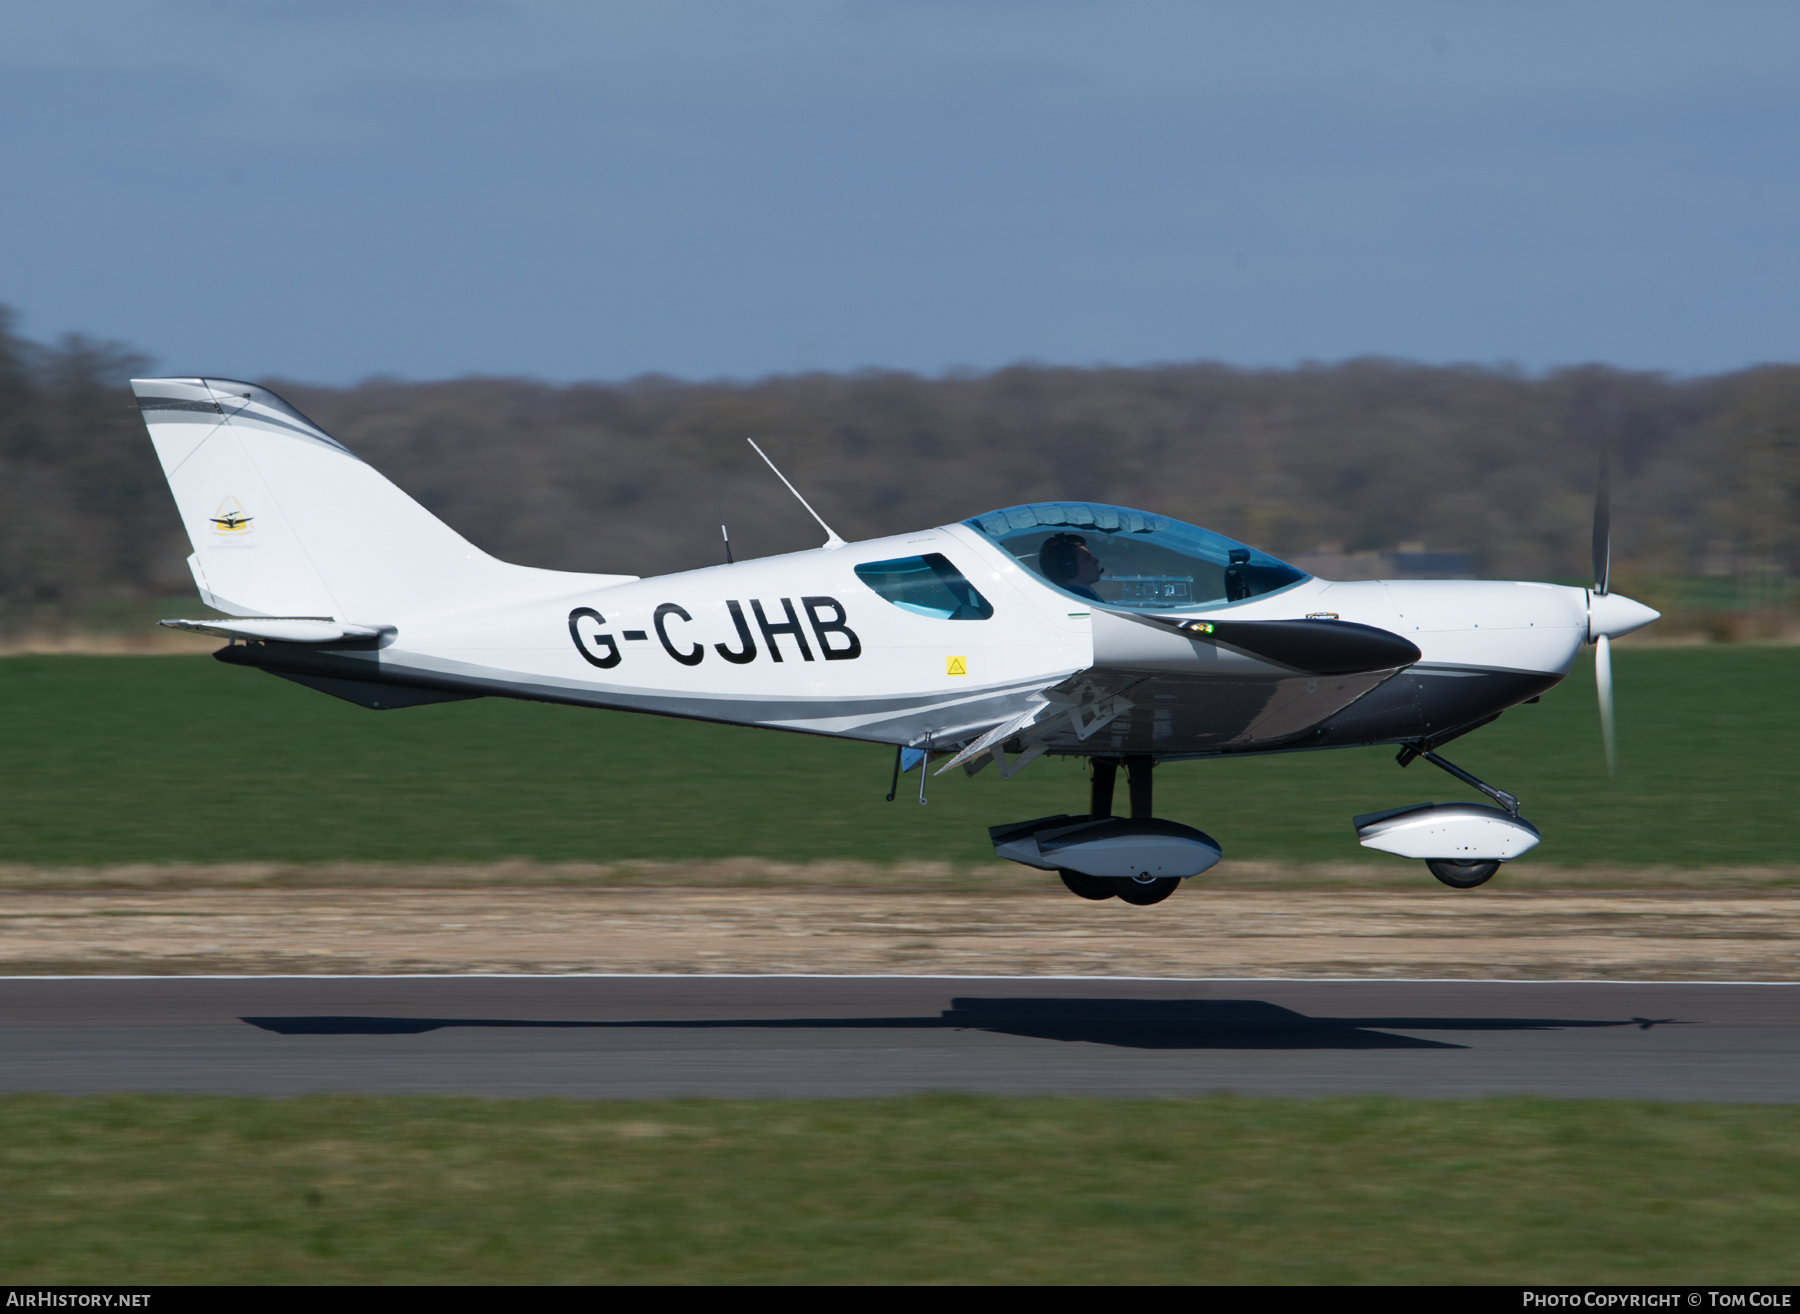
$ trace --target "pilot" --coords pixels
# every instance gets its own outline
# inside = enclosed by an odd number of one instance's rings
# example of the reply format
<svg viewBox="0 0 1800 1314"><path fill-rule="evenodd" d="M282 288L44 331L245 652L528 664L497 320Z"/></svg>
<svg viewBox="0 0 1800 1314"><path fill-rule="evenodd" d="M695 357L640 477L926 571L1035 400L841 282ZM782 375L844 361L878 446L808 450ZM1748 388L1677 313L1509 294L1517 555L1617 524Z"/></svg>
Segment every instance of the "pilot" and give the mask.
<svg viewBox="0 0 1800 1314"><path fill-rule="evenodd" d="M1099 602L1101 598L1087 586L1098 582L1105 570L1088 548L1086 539L1079 534L1059 533L1046 540L1039 549L1039 563L1042 574L1051 582L1074 594Z"/></svg>

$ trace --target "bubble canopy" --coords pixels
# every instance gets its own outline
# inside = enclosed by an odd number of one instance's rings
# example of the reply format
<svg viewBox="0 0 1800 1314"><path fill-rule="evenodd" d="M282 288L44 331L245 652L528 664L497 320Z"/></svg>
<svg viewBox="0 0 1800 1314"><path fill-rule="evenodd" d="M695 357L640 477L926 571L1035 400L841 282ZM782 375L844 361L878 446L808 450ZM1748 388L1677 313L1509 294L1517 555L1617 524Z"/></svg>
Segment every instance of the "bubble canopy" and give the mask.
<svg viewBox="0 0 1800 1314"><path fill-rule="evenodd" d="M964 522L1067 595L1115 608L1145 610L1192 609L1224 605L1287 588L1308 578L1303 571L1222 535L1184 522L1127 508L1092 503L1058 502L1017 506L976 516ZM1082 562L1084 551L1093 564Z"/></svg>

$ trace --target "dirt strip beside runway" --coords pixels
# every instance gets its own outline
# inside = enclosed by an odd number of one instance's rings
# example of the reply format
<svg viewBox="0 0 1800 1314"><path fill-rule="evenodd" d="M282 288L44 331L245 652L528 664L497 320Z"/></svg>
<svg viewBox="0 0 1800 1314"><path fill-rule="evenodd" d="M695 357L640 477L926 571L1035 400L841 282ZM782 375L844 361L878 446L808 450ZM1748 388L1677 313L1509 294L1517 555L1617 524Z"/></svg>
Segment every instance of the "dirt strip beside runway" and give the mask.
<svg viewBox="0 0 1800 1314"><path fill-rule="evenodd" d="M636 888L602 889L270 889L0 892L0 974L386 973L443 972L1064 974L1172 977L1360 977L1786 981L1800 979L1800 891L1581 893L1421 890L1414 892L1185 890L1155 908L1084 902L1055 889L1005 896L974 893Z"/></svg>

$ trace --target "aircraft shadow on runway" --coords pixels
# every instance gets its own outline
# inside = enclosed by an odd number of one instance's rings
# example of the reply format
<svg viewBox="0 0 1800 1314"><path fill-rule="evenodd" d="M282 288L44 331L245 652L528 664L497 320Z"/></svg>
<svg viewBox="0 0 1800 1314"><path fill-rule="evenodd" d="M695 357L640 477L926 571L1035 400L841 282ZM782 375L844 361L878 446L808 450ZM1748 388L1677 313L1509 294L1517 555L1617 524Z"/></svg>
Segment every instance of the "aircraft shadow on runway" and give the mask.
<svg viewBox="0 0 1800 1314"><path fill-rule="evenodd" d="M1614 1021L1530 1018L1386 1017L1313 1017L1260 1000L1145 1000L1086 998L958 998L940 1015L915 1017L682 1019L609 1021L347 1016L243 1017L245 1023L283 1035L406 1035L451 1028L645 1029L674 1030L971 1030L1065 1042L1075 1041L1143 1049L1460 1049L1466 1046L1392 1033L1417 1030L1502 1031L1656 1025L1645 1018Z"/></svg>

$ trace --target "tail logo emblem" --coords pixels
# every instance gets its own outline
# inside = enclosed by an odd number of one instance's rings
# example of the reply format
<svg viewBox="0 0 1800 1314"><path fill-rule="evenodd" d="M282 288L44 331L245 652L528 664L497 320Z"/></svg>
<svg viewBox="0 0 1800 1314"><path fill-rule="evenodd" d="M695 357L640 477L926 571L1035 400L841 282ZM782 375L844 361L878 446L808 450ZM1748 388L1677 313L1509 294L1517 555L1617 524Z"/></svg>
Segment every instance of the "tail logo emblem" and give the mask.
<svg viewBox="0 0 1800 1314"><path fill-rule="evenodd" d="M215 534L223 536L243 536L251 531L254 517L246 514L240 502L234 497L227 497L220 505L214 516L210 518Z"/></svg>

